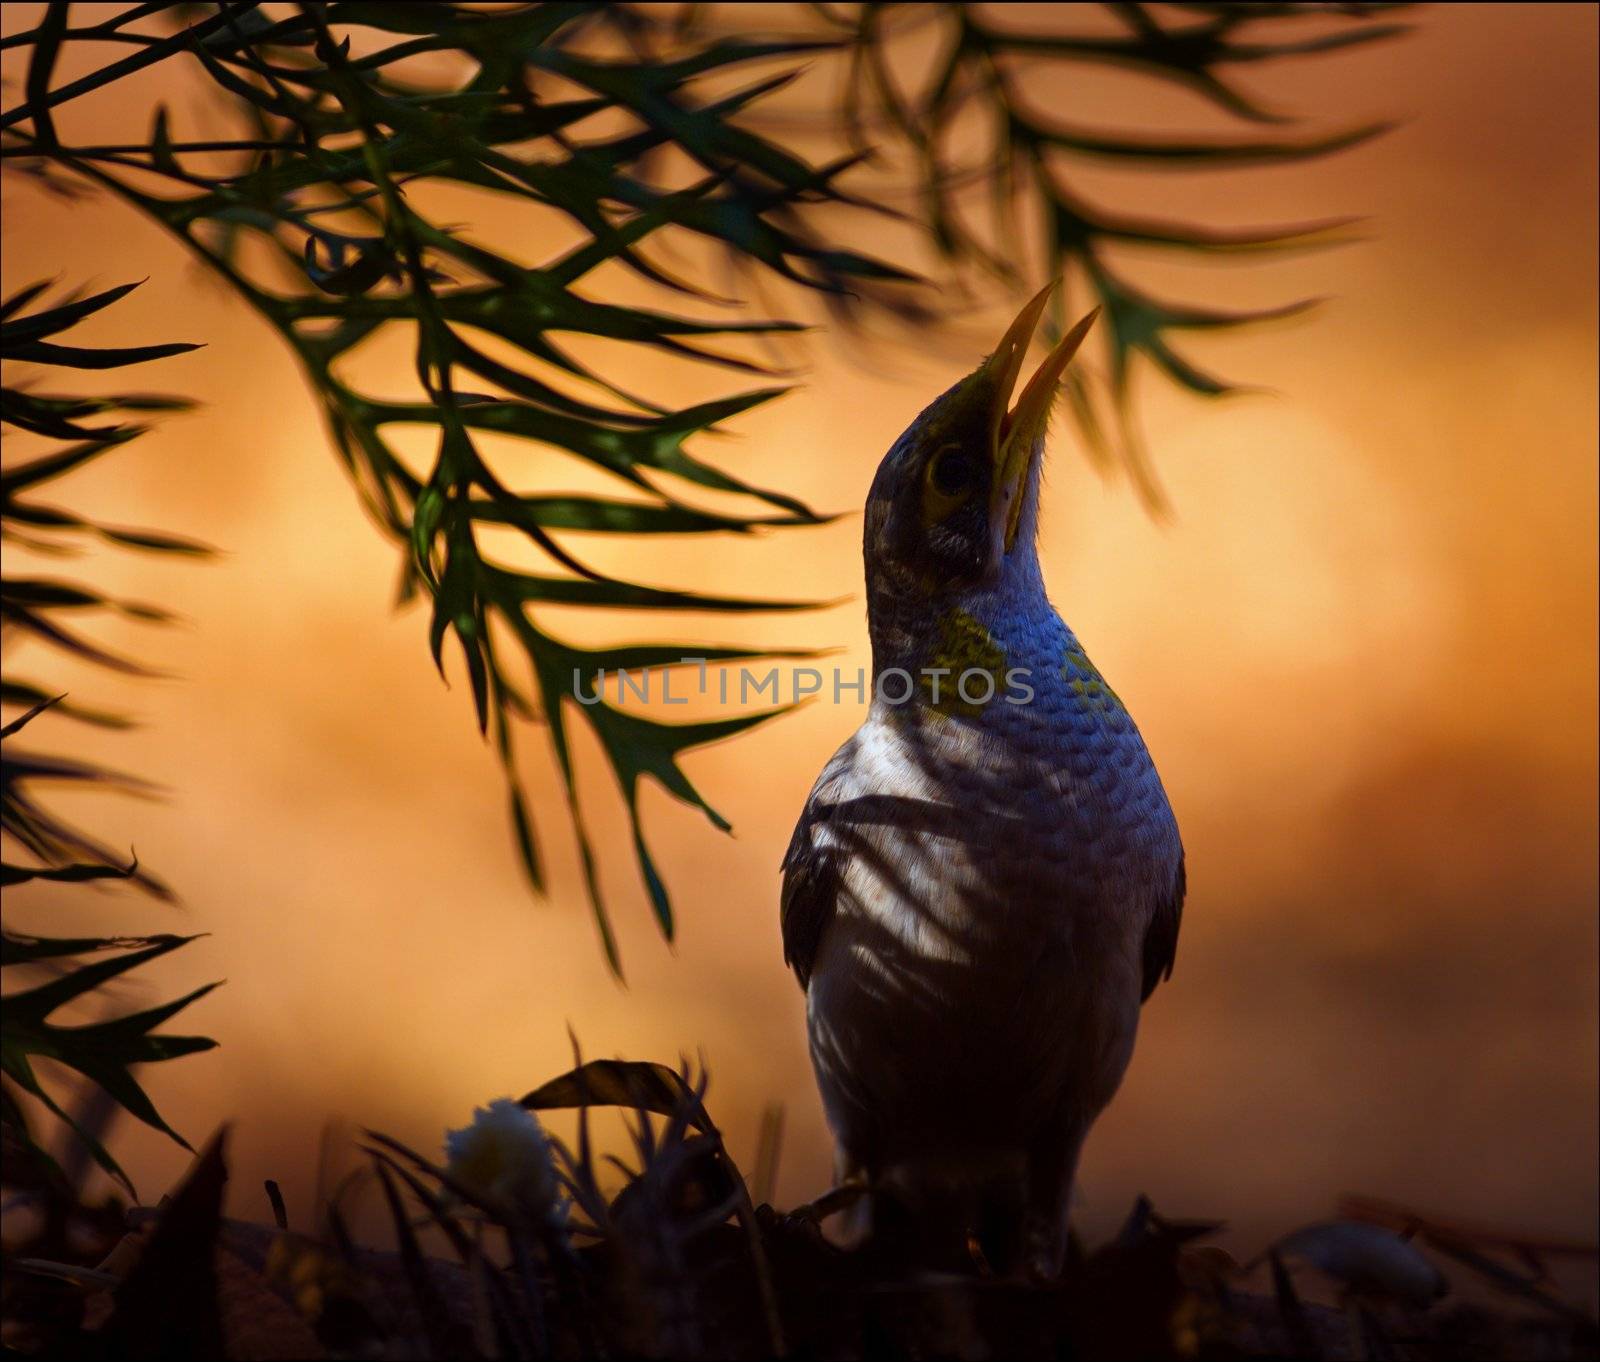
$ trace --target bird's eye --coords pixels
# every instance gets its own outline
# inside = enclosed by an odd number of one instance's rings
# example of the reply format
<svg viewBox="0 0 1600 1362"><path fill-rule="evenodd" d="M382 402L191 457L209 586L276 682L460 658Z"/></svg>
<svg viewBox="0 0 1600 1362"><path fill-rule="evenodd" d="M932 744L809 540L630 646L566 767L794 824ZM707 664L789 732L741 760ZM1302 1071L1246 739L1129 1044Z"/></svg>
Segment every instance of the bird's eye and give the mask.
<svg viewBox="0 0 1600 1362"><path fill-rule="evenodd" d="M980 469L976 461L956 444L947 444L938 450L925 466L922 510L925 523L930 527L941 523L969 502L980 481Z"/></svg>
<svg viewBox="0 0 1600 1362"><path fill-rule="evenodd" d="M976 480L976 468L969 456L958 448L950 447L940 452L933 461L929 474L932 485L945 497L956 497L969 490Z"/></svg>
<svg viewBox="0 0 1600 1362"><path fill-rule="evenodd" d="M968 490L975 480L976 471L972 461L964 452L957 448L947 448L939 453L934 459L930 474L933 485L945 496L956 496Z"/></svg>

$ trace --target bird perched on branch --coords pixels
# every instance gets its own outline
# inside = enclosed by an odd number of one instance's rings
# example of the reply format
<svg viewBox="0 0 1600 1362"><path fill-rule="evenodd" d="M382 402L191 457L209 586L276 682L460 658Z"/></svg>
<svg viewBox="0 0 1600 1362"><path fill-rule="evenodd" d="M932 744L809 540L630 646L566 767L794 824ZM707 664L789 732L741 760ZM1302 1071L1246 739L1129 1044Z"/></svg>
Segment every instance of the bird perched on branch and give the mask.
<svg viewBox="0 0 1600 1362"><path fill-rule="evenodd" d="M1166 795L1134 722L1047 598L1035 546L1047 419L1062 375L1095 318L1091 313L1053 348L1012 409L1007 409L1049 289L1030 301L984 364L925 409L882 459L866 502L864 554L875 691L866 721L825 766L811 793L783 863L782 930L786 958L806 992L810 1053L837 1148L839 1177L864 1180L870 1230L935 1263L980 1261L999 1271L1059 1272L1066 1245L1068 1202L1084 1136L1117 1089L1132 1053L1141 1005L1172 968L1185 889L1183 846Z"/></svg>

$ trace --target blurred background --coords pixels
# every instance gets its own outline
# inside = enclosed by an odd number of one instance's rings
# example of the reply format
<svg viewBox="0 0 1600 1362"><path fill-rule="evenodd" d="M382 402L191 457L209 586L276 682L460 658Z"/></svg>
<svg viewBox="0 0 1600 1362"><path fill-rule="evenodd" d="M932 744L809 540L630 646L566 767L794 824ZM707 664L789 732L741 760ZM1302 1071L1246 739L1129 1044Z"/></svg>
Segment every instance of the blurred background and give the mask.
<svg viewBox="0 0 1600 1362"><path fill-rule="evenodd" d="M1328 294L1328 305L1294 322L1194 342L1191 354L1264 390L1204 403L1140 374L1139 418L1174 511L1164 523L1086 463L1065 421L1052 446L1041 552L1054 600L1139 720L1187 841L1191 889L1174 977L1150 1002L1128 1082L1090 1140L1082 1173L1082 1226L1101 1236L1141 1190L1167 1215L1227 1218L1240 1244L1322 1215L1348 1190L1535 1233L1593 1237L1597 1192L1596 8L1564 5L1422 7L1411 37L1248 74L1252 92L1333 126L1395 116L1398 129L1345 155L1264 171L1086 176L1137 211L1174 209L1221 224L1365 215L1363 242L1253 267L1138 260L1141 275L1230 306ZM569 1026L591 1056L707 1059L710 1108L747 1164L766 1103L786 1108L779 1202L807 1199L829 1183L829 1142L806 1059L802 996L780 959L777 865L816 772L864 716L853 696L820 702L685 762L734 835L647 788L645 822L679 914L676 945L661 942L635 869L619 797L585 732L578 742L581 787L628 973L622 987L605 970L544 743L523 742L550 863L549 900L530 901L505 821L503 788L454 661L448 693L426 658L425 615L393 611L396 554L365 522L298 373L269 330L202 276L158 229L95 195L66 203L14 182L5 186L4 289L63 273L65 283L151 282L85 330L92 341L194 340L207 347L139 376L138 386L193 394L204 406L71 480L75 509L205 539L225 552L209 567L99 551L81 567L110 595L170 603L187 617L176 631L105 619L83 632L173 673L149 682L52 662L74 699L134 710L144 726L115 738L58 724L55 747L159 780L164 800L65 792L54 802L161 871L184 900L175 910L124 892L16 890L7 907L36 931L206 931L207 939L141 973L145 1002L227 978L172 1029L216 1035L221 1048L142 1075L165 1116L192 1140L234 1121L232 1213L264 1219L263 1177L283 1184L292 1218L309 1212L320 1129L329 1117L390 1131L426 1153L488 1098L520 1094L569 1065ZM689 616L671 636L831 648L847 675L868 665L857 516L879 456L924 404L978 362L1015 308L996 292L937 347L815 331L804 344L802 387L696 448L715 463L845 516L832 525L749 538L584 543L591 562L667 585L844 599L831 609L787 617ZM1188 97L1096 75L1052 98L1129 130L1202 114ZM61 121L100 132L160 97L184 120L185 78L165 67ZM183 1171L184 1151L127 1121L112 1143L148 1200ZM732 390L725 377L634 353L629 383L675 404ZM540 260L560 243L539 221L480 222L464 198L460 217ZM552 609L547 627L583 641L636 637L636 623ZM599 491L599 479L553 452L541 488ZM363 352L369 376L411 364L401 343Z"/></svg>

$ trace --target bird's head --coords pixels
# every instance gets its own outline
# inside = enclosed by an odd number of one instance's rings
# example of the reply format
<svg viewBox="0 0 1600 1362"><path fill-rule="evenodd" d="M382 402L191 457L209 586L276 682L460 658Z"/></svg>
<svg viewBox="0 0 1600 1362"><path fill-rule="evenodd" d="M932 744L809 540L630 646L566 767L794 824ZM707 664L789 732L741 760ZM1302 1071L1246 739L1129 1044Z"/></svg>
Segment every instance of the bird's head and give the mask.
<svg viewBox="0 0 1600 1362"><path fill-rule="evenodd" d="M888 597L927 605L1037 580L1036 533L1040 472L1048 418L1062 376L1098 313L1090 313L1062 337L1011 405L1032 335L1054 285L1035 295L1008 329L994 352L976 370L929 405L894 444L881 462L869 493L865 517L865 554L870 600Z"/></svg>

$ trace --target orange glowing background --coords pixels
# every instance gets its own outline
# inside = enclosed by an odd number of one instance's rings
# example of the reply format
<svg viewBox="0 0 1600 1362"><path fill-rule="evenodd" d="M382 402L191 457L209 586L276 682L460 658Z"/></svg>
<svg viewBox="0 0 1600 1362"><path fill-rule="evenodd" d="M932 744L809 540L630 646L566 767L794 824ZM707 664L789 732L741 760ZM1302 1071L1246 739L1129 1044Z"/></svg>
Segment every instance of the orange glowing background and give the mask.
<svg viewBox="0 0 1600 1362"><path fill-rule="evenodd" d="M1534 1231L1592 1236L1596 1204L1596 7L1423 6L1410 38L1248 73L1251 90L1331 126L1396 115L1399 129L1353 152L1296 167L1156 177L1096 171L1085 182L1129 209L1191 212L1220 224L1369 215L1362 244L1249 267L1140 259L1140 278L1230 306L1333 294L1308 320L1191 343L1204 364L1270 391L1204 404L1142 374L1140 418L1177 516L1161 526L1056 436L1041 549L1055 600L1141 723L1185 832L1191 889L1175 977L1152 1000L1127 1084L1089 1142L1082 1178L1084 1224L1099 1233L1143 1190L1169 1215L1222 1216L1251 1238L1326 1214L1344 1189ZM709 1058L712 1109L747 1162L764 1103L787 1106L779 1200L799 1201L827 1185L829 1146L806 1060L801 995L780 961L777 864L816 771L862 716L858 704L823 702L686 761L691 776L736 825L732 839L651 789L646 826L681 917L676 947L661 942L634 869L615 789L587 739L578 754L629 985L607 977L540 735L523 739L554 885L547 903L524 892L491 751L476 738L463 685L447 694L427 661L423 616L391 611L397 554L365 523L287 351L153 226L99 196L70 204L6 185L4 284L151 282L83 331L87 342L204 340L207 349L139 371L133 387L191 393L205 405L71 478L59 499L102 519L196 536L226 551L209 567L112 552L46 569L183 611L189 624L166 634L108 617L84 632L172 670L175 680L137 683L18 648L6 665L145 722L125 736L44 719L34 742L150 776L171 790L164 803L64 794L56 805L158 868L184 897L179 911L127 894L20 890L6 907L17 924L45 932L185 930L211 934L147 972L146 999L226 978L177 1028L218 1036L219 1050L144 1073L162 1111L193 1140L233 1119L234 1213L262 1218L261 1178L283 1182L293 1216L308 1213L319 1125L331 1113L430 1149L479 1102L524 1091L568 1065L568 1022L591 1055ZM859 510L878 457L925 401L975 363L1008 314L998 297L950 354L889 349L871 363L833 336L814 337L802 387L698 451L823 509ZM853 599L812 615L657 622L550 613L550 627L589 638L661 636L841 647L841 668L867 665L857 517L762 538L582 544L593 563L667 585ZM1124 76L1093 76L1067 92L1061 110L1127 129L1202 118L1197 104ZM60 117L66 135L90 136L165 99L192 133L200 99L174 65ZM629 383L672 402L736 390L737 379L633 354ZM182 1172L183 1151L127 1122L113 1139L148 1199ZM551 489L613 491L560 455L519 450L518 473ZM540 258L545 224L478 220L484 201L463 199L459 218ZM365 361L403 376L410 359L400 340ZM32 24L32 6L6 6L8 28Z"/></svg>

